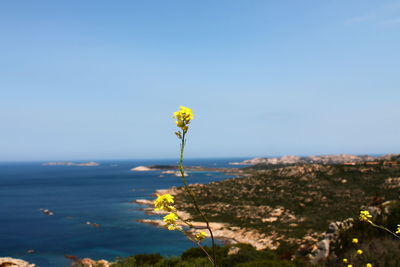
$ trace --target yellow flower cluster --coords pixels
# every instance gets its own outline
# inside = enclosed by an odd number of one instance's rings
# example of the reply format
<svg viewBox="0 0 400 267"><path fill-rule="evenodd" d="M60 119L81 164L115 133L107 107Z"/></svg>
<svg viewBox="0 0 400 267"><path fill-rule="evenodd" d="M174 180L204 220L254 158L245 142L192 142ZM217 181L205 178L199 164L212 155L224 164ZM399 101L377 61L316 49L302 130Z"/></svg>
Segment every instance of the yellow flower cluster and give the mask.
<svg viewBox="0 0 400 267"><path fill-rule="evenodd" d="M371 217L372 219L371 213L370 215L369 211L367 211L363 210L365 211L360 211L360 213L359 217L360 221L372 222L370 220Z"/></svg>
<svg viewBox="0 0 400 267"><path fill-rule="evenodd" d="M206 233L202 231L203 232L196 233L195 238L196 241L200 242L206 238L207 236L207 234Z"/></svg>
<svg viewBox="0 0 400 267"><path fill-rule="evenodd" d="M397 227L397 229L395 233L398 234L400 233L400 224L398 224Z"/></svg>
<svg viewBox="0 0 400 267"><path fill-rule="evenodd" d="M179 217L177 216L175 207L173 207L174 202L174 198L172 195L168 194L165 194L161 195L157 195L157 199L155 200L154 201L154 210L157 211L162 211L171 212L163 218L163 220L166 224L165 226L170 230L179 230L182 228L178 226L177 225L177 221Z"/></svg>
<svg viewBox="0 0 400 267"><path fill-rule="evenodd" d="M184 131L182 132L186 132L188 129L188 125L190 122L194 117L193 111L189 108L182 106L179 107L181 108L177 111L173 113L173 118L177 119L176 120L176 125Z"/></svg>
<svg viewBox="0 0 400 267"><path fill-rule="evenodd" d="M174 198L172 195L168 194L164 194L162 195L157 195L157 199L154 202L154 210L157 211L164 211L169 212L176 211L175 207L171 206L174 204Z"/></svg>
<svg viewBox="0 0 400 267"><path fill-rule="evenodd" d="M347 258L343 258L342 262L348 265L346 266L348 267L353 267L353 266L349 261ZM361 214L365 215L369 222L369 219L368 214L370 216L368 211L362 211L360 214L360 220L362 220L361 218ZM357 255L362 255L364 253L363 250L359 249L355 251ZM353 238L351 243L358 244L359 242L358 238ZM367 267L372 267L372 264L370 263L368 263L364 266Z"/></svg>
<svg viewBox="0 0 400 267"><path fill-rule="evenodd" d="M176 221L178 220L178 216L174 213L170 213L164 217L163 220L166 224L165 226L169 229L167 230L175 230L180 229L179 225L178 227Z"/></svg>

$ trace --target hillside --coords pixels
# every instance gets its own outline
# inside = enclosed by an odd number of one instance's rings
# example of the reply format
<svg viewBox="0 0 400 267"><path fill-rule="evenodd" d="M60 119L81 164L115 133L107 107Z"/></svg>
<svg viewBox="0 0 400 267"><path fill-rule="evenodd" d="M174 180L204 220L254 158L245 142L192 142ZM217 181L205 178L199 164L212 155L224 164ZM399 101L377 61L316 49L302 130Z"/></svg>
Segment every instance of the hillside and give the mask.
<svg viewBox="0 0 400 267"><path fill-rule="evenodd" d="M370 161L390 160L393 157L397 156L390 154L382 156L359 155L343 154L338 155L331 155L309 156L304 156L302 157L290 155L286 156L271 158L255 158L238 162L230 163L233 165L280 165L303 164L341 164L358 163Z"/></svg>
<svg viewBox="0 0 400 267"><path fill-rule="evenodd" d="M281 239L290 240L297 243L307 235L317 236L326 230L327 226L330 222L357 216L361 206L366 205L375 205L388 200L397 199L400 187L400 156L393 156L377 161L359 162L355 164L303 164L276 168L266 165L260 165L244 169L242 177L216 182L205 185L191 185L200 205L211 221L228 223L233 226L252 228L264 233L276 232ZM192 205L181 188L175 191L177 207L192 214L196 214ZM194 215L194 220L200 219Z"/></svg>

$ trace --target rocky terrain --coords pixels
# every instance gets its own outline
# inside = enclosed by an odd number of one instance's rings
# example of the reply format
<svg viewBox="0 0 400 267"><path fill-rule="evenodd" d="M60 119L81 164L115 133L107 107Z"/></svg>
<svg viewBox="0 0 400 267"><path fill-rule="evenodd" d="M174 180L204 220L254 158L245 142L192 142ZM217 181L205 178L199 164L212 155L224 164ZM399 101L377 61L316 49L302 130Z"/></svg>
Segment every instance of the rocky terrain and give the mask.
<svg viewBox="0 0 400 267"><path fill-rule="evenodd" d="M274 158L256 158L245 160L241 162L231 163L233 165L282 165L305 164L343 164L358 163L362 162L371 161L387 160L396 155L392 155L390 154L376 157L367 155L361 155L361 156L346 154L342 154L338 155L333 155L311 156L307 156L303 157L295 156L291 155Z"/></svg>
<svg viewBox="0 0 400 267"><path fill-rule="evenodd" d="M249 168L243 172L241 177L211 183L206 185L194 184L190 186L197 197L201 208L205 211L212 222L223 223L236 231L236 236L242 235L238 229L252 229L254 234L246 239L261 240L260 235L263 234L270 239L265 244L272 248L278 243L287 242L298 246L311 241L315 243L323 238L325 230L330 223L357 216L361 205L376 205L385 201L398 198L400 187L400 156L392 156L378 160L358 162L354 164L345 163L325 164L305 164L271 169L267 168ZM192 214L195 221L200 220L182 188L174 188L171 192L176 197L176 205L179 210Z"/></svg>

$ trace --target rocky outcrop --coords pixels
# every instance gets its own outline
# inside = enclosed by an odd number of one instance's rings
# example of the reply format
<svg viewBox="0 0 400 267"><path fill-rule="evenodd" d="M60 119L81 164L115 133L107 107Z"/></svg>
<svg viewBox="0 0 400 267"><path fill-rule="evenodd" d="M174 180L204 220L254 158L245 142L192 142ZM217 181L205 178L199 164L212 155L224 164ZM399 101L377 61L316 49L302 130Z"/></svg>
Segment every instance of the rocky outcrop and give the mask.
<svg viewBox="0 0 400 267"><path fill-rule="evenodd" d="M20 259L16 259L8 257L0 257L0 267L33 267L37 266L35 264L31 264L25 261Z"/></svg>
<svg viewBox="0 0 400 267"><path fill-rule="evenodd" d="M110 262L107 262L109 261L103 259L99 260L94 260L90 258L79 258L75 256L71 255L65 255L65 257L71 260L72 260L72 262L71 266L78 267L111 267Z"/></svg>
<svg viewBox="0 0 400 267"><path fill-rule="evenodd" d="M144 166L139 166L135 167L129 170L134 171L151 171L155 170L148 167Z"/></svg>
<svg viewBox="0 0 400 267"><path fill-rule="evenodd" d="M341 231L345 231L353 226L353 220L354 219L350 218L343 221L338 221L330 223L327 230L324 235L323 239L316 243L312 248L311 252L309 255L310 262L314 264L320 263L326 260L330 256L331 252L331 243L336 241Z"/></svg>

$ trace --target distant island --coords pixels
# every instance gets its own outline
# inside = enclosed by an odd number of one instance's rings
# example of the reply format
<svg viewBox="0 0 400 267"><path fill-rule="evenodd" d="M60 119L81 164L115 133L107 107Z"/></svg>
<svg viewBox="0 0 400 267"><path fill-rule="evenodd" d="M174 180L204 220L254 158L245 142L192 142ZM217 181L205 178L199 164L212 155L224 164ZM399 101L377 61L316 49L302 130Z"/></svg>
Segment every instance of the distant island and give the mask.
<svg viewBox="0 0 400 267"><path fill-rule="evenodd" d="M152 165L150 166L138 166L131 169L129 170L134 171L151 171L168 170L177 170L178 168L177 166L171 165Z"/></svg>
<svg viewBox="0 0 400 267"><path fill-rule="evenodd" d="M44 163L41 165L46 166L99 166L100 164L96 162L91 161L91 162L78 163L72 162L52 162Z"/></svg>
<svg viewBox="0 0 400 267"><path fill-rule="evenodd" d="M180 176L179 170L178 166L174 165L153 165L149 166L138 166L130 169L130 171L162 171L162 174L175 174L176 176ZM229 174L236 174L241 171L237 168L214 168L199 166L186 166L185 169L187 171L193 171L191 172L202 171L223 172ZM185 171L185 175L187 175L186 173Z"/></svg>
<svg viewBox="0 0 400 267"><path fill-rule="evenodd" d="M242 161L243 162L235 162L229 163L232 165L281 165L304 164L347 164L352 165L352 163L358 163L372 161L387 160L394 156L398 156L395 154L389 154L382 156L359 155L343 154L333 155L307 156L302 157L290 155L280 157L268 158L260 158L260 157Z"/></svg>

